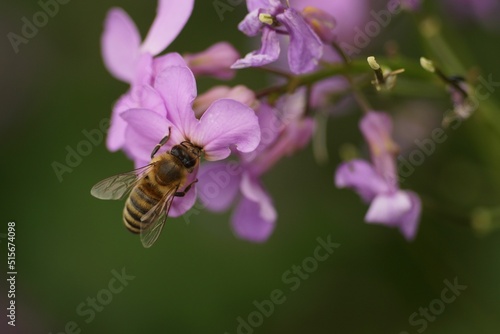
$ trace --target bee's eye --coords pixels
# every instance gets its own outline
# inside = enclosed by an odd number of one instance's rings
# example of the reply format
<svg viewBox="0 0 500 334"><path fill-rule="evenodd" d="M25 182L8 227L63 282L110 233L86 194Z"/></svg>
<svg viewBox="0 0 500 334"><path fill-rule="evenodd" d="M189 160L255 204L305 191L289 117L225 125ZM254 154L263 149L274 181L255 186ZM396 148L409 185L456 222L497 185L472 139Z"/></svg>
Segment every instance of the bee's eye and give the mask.
<svg viewBox="0 0 500 334"><path fill-rule="evenodd" d="M170 152L172 155L177 156L179 155L179 149L177 147L173 147Z"/></svg>

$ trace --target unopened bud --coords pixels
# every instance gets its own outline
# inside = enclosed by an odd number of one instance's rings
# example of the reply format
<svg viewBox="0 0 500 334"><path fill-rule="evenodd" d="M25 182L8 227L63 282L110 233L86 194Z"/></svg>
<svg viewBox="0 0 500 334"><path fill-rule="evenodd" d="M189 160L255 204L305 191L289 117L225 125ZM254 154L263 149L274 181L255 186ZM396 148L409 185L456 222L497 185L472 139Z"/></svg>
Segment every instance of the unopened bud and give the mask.
<svg viewBox="0 0 500 334"><path fill-rule="evenodd" d="M226 42L220 42L199 53L193 54L188 54L184 55L184 59L194 75L205 75L224 80L228 80L233 78L235 74L235 70L231 69L231 65L241 57L232 45Z"/></svg>
<svg viewBox="0 0 500 334"><path fill-rule="evenodd" d="M430 60L424 57L421 57L420 59L420 63L422 67L423 68L427 71L433 73L435 73L436 70L433 62Z"/></svg>
<svg viewBox="0 0 500 334"><path fill-rule="evenodd" d="M258 108L258 101L255 96L254 92L245 86L239 85L234 87L222 86L216 86L204 93L198 96L195 100L193 104L193 109L197 118L200 118L204 112L208 109L211 104L217 100L225 98L232 99L242 103L254 109Z"/></svg>
<svg viewBox="0 0 500 334"><path fill-rule="evenodd" d="M380 65L377 62L374 56L371 56L367 58L367 61L370 67L374 70L378 70L380 69Z"/></svg>

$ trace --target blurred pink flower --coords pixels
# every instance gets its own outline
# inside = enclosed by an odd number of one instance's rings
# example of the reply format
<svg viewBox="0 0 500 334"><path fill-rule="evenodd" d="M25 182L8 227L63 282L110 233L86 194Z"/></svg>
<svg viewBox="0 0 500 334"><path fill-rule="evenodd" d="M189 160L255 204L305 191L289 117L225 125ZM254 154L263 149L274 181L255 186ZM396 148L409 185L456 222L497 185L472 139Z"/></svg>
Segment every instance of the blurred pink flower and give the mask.
<svg viewBox="0 0 500 334"><path fill-rule="evenodd" d="M499 28L498 17L500 14L500 2L497 0L442 0L443 4L445 7L446 12L450 13L460 20L474 20L483 25L489 28Z"/></svg>
<svg viewBox="0 0 500 334"><path fill-rule="evenodd" d="M421 210L421 200L415 192L399 190L398 177L395 156L398 148L391 138L392 124L390 117L384 113L371 111L363 117L360 123L360 128L370 148L372 163L358 159L341 164L338 168L335 175L335 185L340 188L352 188L366 202L371 204L365 218L365 222L381 224L398 228L407 240L414 240L417 231Z"/></svg>
<svg viewBox="0 0 500 334"><path fill-rule="evenodd" d="M239 54L232 45L226 42L220 42L213 45L204 51L194 54L187 54L183 56L186 61L188 66L196 76L201 75L210 76L224 80L231 80L235 75L235 70L231 69L231 65L241 56Z"/></svg>

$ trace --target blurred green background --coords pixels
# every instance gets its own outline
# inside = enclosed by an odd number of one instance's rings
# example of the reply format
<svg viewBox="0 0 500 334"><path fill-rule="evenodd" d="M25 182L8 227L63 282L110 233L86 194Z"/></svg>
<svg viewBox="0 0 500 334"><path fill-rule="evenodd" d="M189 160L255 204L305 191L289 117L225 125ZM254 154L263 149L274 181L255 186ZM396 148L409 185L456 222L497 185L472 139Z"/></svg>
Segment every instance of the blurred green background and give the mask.
<svg viewBox="0 0 500 334"><path fill-rule="evenodd" d="M122 153L109 153L103 144L94 147L89 155L59 182L51 165L55 160L64 164L67 146L74 148L85 138L82 131L97 129L100 121L110 115L112 104L128 87L110 76L101 62L99 41L105 14L112 5L126 9L144 36L155 14L156 1L142 2L129 0L73 1L61 6L59 13L15 54L6 37L0 46L1 148L1 182L2 194L0 234L7 234L7 222L16 221L16 298L17 314L15 330L6 324L7 291L5 277L7 270L6 239L1 237L0 332L5 333L70 333L73 321L83 333L237 333L238 317L246 318L257 310L253 302L267 300L275 289L283 290L286 299L256 328L239 330L245 333L415 333L424 326L409 324L409 317L421 307L437 306L447 279L468 287L434 319L427 321L426 333L499 333L500 325L500 234L494 230L480 236L470 225L470 215L475 209L500 207L500 138L495 129L500 126L497 91L473 118L458 129L446 133L450 136L403 184L423 196L425 205L418 237L408 244L396 230L363 223L367 208L353 192L333 187L333 172L340 161L338 152L345 143L364 144L357 128L359 110L328 122L329 163L321 167L315 162L311 147L280 163L264 180L279 213L277 228L267 244L252 244L235 238L229 226L229 214L199 213L187 225L183 219L170 219L159 241L150 249L143 249L137 236L128 233L121 222L122 202L99 201L88 194L91 186L102 178L134 168ZM242 4L219 20L211 1L197 1L192 18L168 51L197 52L220 40L230 40L243 54L250 49L246 38L234 28L246 13ZM498 35L473 24L455 23L440 9L430 8L445 23L445 34L466 66L498 79ZM401 51L417 60L423 51L410 16L400 16L360 56L383 53L386 40L397 39ZM342 245L293 291L281 278L285 272L314 254L318 238L328 238ZM41 9L36 1L1 0L0 25L3 36L10 31L20 33L22 16L30 17ZM115 271L124 269L133 279L89 320L89 312L82 316L76 308L90 298L111 296L106 291ZM404 108L404 99L369 96L377 107L393 112ZM262 75L243 70L232 83L246 83L255 88L268 86ZM438 115L450 105L445 91L425 99L435 105ZM211 87L216 81L207 79L198 81L199 92Z"/></svg>

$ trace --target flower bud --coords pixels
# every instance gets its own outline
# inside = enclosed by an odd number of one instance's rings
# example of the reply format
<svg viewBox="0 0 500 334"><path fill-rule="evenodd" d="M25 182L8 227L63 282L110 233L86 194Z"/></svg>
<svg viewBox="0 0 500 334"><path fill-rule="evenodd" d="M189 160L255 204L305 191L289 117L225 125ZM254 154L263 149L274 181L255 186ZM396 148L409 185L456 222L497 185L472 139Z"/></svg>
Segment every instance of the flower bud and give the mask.
<svg viewBox="0 0 500 334"><path fill-rule="evenodd" d="M204 51L194 54L188 54L184 55L184 59L194 75L203 75L212 76L219 79L225 80L229 80L233 78L235 74L234 70L230 68L233 63L241 57L232 45L226 42L218 42Z"/></svg>
<svg viewBox="0 0 500 334"><path fill-rule="evenodd" d="M195 100L193 104L193 108L195 112L197 118L200 118L201 116L208 108L214 101L225 98L232 99L242 103L254 109L258 106L258 101L255 96L254 92L245 86L239 85L232 88L227 86L216 86L202 94L198 96Z"/></svg>

